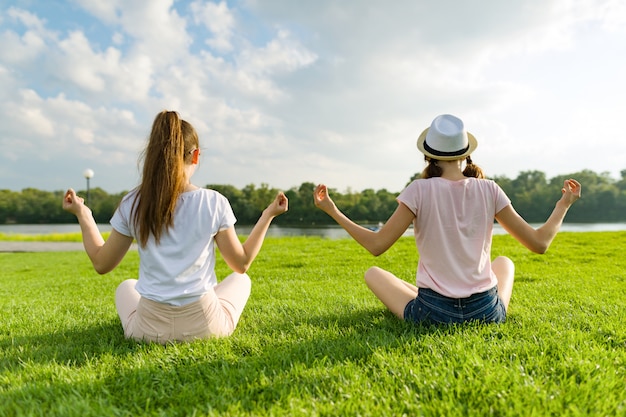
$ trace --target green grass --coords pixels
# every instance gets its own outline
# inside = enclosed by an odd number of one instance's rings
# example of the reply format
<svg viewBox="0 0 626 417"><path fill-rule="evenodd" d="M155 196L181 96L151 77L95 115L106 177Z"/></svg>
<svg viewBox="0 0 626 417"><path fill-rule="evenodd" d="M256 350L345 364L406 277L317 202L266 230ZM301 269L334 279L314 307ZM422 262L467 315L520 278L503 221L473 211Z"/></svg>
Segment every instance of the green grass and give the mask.
<svg viewBox="0 0 626 417"><path fill-rule="evenodd" d="M28 241L59 242L82 242L82 234L78 232L76 233L61 233L39 234L29 234L7 233L0 233L0 241ZM111 232L102 232L102 236L107 239Z"/></svg>
<svg viewBox="0 0 626 417"><path fill-rule="evenodd" d="M379 265L413 282L417 259L412 238L403 238L387 253L375 259L351 240L327 240L313 237L269 238L249 274L254 281L251 298L236 332L229 338L166 346L138 344L125 340L114 307L114 290L123 279L137 276L137 253L132 251L115 271L101 278L92 270L85 253L0 253L0 415L82 416L297 415L440 415L599 416L626 415L626 233L622 232L560 233L547 255L533 255L508 236L494 236L493 256L507 255L516 262L517 274L508 320L504 325L471 325L440 328L416 326L396 320L369 291L361 279L368 266ZM217 272L224 277L228 271L220 261Z"/></svg>

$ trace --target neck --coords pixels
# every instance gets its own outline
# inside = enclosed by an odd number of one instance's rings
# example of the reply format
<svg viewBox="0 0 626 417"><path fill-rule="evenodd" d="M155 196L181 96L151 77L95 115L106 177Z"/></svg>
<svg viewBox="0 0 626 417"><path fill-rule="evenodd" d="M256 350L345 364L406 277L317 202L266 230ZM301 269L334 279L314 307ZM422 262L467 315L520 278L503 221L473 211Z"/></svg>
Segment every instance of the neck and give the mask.
<svg viewBox="0 0 626 417"><path fill-rule="evenodd" d="M194 174L197 167L197 164L186 164L185 167L185 181L186 183L185 188L185 192L193 190L199 188L191 183L191 179Z"/></svg>
<svg viewBox="0 0 626 417"><path fill-rule="evenodd" d="M191 183L187 183L184 188L183 191L183 192L187 192L195 190L199 188L199 187Z"/></svg>
<svg viewBox="0 0 626 417"><path fill-rule="evenodd" d="M467 178L463 174L461 167L462 167L462 160L457 160L453 161L438 161L437 164L443 170L441 177L450 180L459 180Z"/></svg>

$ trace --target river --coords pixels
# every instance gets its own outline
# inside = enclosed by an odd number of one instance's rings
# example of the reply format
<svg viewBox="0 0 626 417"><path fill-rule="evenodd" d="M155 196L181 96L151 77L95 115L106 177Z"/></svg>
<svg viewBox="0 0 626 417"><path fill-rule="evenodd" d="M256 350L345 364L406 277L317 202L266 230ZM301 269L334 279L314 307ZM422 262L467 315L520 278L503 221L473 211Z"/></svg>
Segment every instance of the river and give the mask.
<svg viewBox="0 0 626 417"><path fill-rule="evenodd" d="M267 235L276 237L289 236L318 236L326 238L335 239L344 238L349 236L343 229L337 226L317 227L292 227L271 225ZM0 233L9 234L37 235L59 233L75 233L80 232L80 228L78 224L38 224L20 225L13 224L9 225L0 225ZM626 223L564 223L560 230L567 232L590 232L613 231L626 231ZM246 235L250 233L252 226L236 226L237 234ZM496 223L492 234L498 235L507 233ZM111 230L111 225L99 225L100 231L105 232ZM404 235L411 237L413 233L412 229L408 229ZM533 224L532 227L538 227L538 224Z"/></svg>

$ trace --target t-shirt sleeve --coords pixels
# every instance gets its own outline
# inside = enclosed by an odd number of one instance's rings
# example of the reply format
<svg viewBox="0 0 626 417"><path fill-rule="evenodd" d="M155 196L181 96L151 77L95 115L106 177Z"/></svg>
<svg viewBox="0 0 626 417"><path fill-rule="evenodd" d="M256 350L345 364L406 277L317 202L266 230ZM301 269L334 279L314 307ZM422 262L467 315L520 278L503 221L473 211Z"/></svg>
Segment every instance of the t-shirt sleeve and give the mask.
<svg viewBox="0 0 626 417"><path fill-rule="evenodd" d="M237 221L229 201L225 196L219 194L219 203L221 210L222 215L220 216L219 231L225 230L233 226Z"/></svg>
<svg viewBox="0 0 626 417"><path fill-rule="evenodd" d="M496 214L506 207L511 204L511 201L506 194L502 189L497 183L493 182L495 189L496 194L495 197L495 212Z"/></svg>
<svg viewBox="0 0 626 417"><path fill-rule="evenodd" d="M129 220L129 209L128 211L129 203L128 198L124 198L114 213L114 214L110 221L111 227L121 234L125 236L133 237L132 233L130 229Z"/></svg>
<svg viewBox="0 0 626 417"><path fill-rule="evenodd" d="M410 184L400 193L396 199L400 203L402 203L408 207L414 215L417 215L417 208L418 194L419 188L416 180Z"/></svg>

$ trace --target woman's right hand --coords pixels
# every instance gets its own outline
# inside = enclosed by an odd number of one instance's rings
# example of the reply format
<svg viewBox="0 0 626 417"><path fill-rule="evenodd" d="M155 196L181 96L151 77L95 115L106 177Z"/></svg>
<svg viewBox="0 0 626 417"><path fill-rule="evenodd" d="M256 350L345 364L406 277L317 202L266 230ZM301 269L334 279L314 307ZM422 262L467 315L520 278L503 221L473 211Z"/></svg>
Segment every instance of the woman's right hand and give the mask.
<svg viewBox="0 0 626 417"><path fill-rule="evenodd" d="M62 208L67 211L77 216L86 207L84 203L84 199L78 196L77 195L74 190L70 188L65 194L63 200Z"/></svg>
<svg viewBox="0 0 626 417"><path fill-rule="evenodd" d="M562 195L561 199L568 207L570 206L581 197L581 184L577 181L573 179L564 180L564 184L562 190Z"/></svg>
<svg viewBox="0 0 626 417"><path fill-rule="evenodd" d="M327 213L332 212L336 208L335 204L329 195L327 185L321 184L315 188L313 198L314 196L314 200L315 206Z"/></svg>

